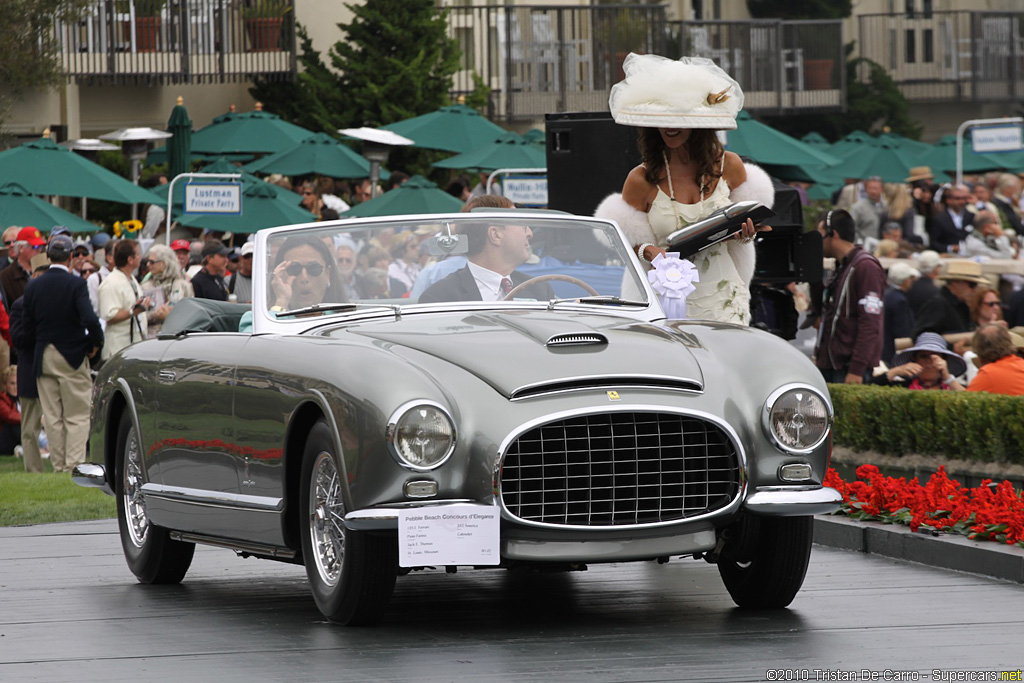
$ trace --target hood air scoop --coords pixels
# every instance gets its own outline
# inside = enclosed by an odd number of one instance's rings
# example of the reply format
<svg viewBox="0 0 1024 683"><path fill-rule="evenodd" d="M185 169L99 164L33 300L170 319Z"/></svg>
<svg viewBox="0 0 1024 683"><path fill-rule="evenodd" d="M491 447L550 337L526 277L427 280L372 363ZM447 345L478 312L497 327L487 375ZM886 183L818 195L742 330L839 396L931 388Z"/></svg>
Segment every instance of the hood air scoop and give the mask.
<svg viewBox="0 0 1024 683"><path fill-rule="evenodd" d="M586 332L587 333L569 333L557 334L549 338L545 343L545 347L587 346L592 345L604 345L608 343L607 338L602 334Z"/></svg>

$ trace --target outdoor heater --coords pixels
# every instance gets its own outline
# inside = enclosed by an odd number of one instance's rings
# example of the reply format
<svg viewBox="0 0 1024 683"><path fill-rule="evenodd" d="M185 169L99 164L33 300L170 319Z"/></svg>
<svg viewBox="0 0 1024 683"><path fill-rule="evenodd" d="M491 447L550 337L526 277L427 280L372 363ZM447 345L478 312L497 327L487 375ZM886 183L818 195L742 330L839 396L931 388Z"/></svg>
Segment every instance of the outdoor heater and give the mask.
<svg viewBox="0 0 1024 683"><path fill-rule="evenodd" d="M379 195L378 183L382 164L387 161L391 146L414 145L414 141L392 132L380 129L363 127L354 129L339 129L339 133L363 141L363 155L370 163L371 199Z"/></svg>
<svg viewBox="0 0 1024 683"><path fill-rule="evenodd" d="M124 128L100 136L100 140L110 140L120 142L123 155L130 161L130 180L138 186L142 163L148 154L149 143L153 141L172 137L171 133L146 127L134 127L130 128ZM137 219L137 204L132 204L132 219Z"/></svg>

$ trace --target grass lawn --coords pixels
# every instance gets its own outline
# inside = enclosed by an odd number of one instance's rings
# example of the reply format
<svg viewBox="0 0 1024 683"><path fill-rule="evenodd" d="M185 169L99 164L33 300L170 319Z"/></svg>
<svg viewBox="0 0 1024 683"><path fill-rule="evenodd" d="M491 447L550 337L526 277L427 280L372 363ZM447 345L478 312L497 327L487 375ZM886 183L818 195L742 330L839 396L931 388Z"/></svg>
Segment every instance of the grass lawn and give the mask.
<svg viewBox="0 0 1024 683"><path fill-rule="evenodd" d="M39 474L25 473L22 460L12 456L0 456L0 526L8 526L109 518L116 517L115 499L96 489L79 487L72 482L70 474L54 474L48 460L43 461L46 472Z"/></svg>

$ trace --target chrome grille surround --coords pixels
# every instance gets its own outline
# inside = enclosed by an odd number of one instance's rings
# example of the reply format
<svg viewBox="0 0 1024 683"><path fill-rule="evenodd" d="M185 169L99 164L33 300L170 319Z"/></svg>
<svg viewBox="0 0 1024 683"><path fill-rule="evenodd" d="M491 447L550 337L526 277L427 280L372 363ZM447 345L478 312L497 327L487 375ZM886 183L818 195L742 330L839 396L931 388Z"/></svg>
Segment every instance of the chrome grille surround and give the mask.
<svg viewBox="0 0 1024 683"><path fill-rule="evenodd" d="M641 528L671 525L737 510L746 488L745 456L735 431L719 418L699 411L673 411L661 406L622 405L598 411L587 409L552 415L525 425L502 443L495 473L496 488L506 517L530 526L580 530Z"/></svg>

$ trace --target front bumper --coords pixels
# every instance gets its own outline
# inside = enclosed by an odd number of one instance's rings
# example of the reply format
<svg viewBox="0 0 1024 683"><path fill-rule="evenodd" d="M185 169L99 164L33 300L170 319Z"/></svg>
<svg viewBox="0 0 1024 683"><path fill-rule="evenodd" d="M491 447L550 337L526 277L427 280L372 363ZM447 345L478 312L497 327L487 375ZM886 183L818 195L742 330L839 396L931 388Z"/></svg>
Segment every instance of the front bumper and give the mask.
<svg viewBox="0 0 1024 683"><path fill-rule="evenodd" d="M805 516L835 512L842 501L842 495L833 488L817 486L760 486L752 494L748 495L743 504L743 508L754 514L770 516Z"/></svg>
<svg viewBox="0 0 1024 683"><path fill-rule="evenodd" d="M113 496L114 494L111 484L107 479L104 465L89 462L74 466L72 473L72 481L79 486L93 488L98 488L108 495Z"/></svg>

